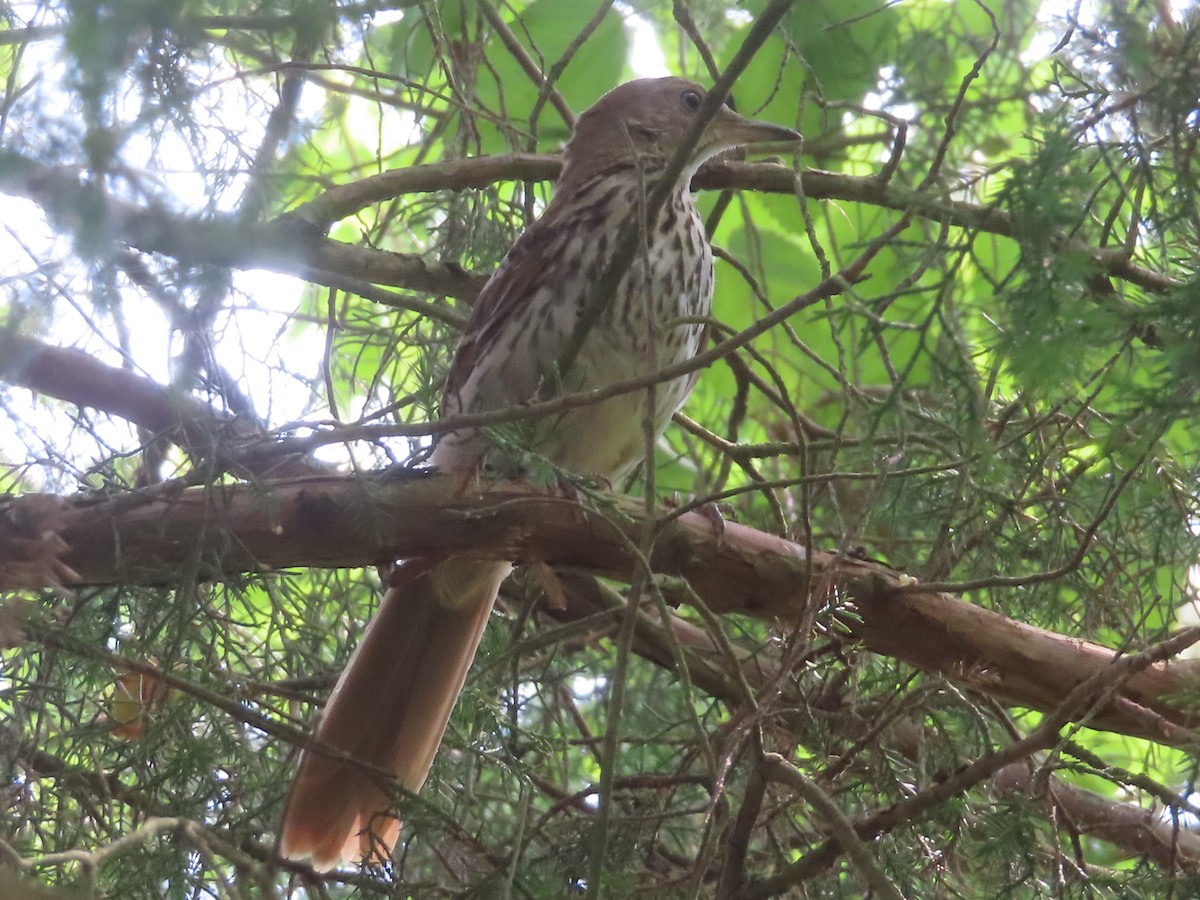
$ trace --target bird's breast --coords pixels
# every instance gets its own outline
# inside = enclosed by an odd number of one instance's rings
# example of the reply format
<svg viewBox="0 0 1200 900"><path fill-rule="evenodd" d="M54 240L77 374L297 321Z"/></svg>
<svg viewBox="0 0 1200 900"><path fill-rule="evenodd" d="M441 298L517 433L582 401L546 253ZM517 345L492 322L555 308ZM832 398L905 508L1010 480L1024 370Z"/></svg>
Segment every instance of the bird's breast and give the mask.
<svg viewBox="0 0 1200 900"><path fill-rule="evenodd" d="M689 192L678 190L667 201L652 224L638 222L637 213L643 206L644 181L600 180L589 190L582 190L573 208L558 207L521 238L497 274L523 286L523 294L496 306L506 318L472 325L487 342L475 349L473 367L459 379L455 396L447 395L445 412L489 411L527 402L545 394L551 378L557 395L591 392L648 376L662 368L688 360L699 351L713 293L712 253ZM688 394L695 378L687 374L656 382L652 394L645 387L549 416L527 429L530 449L566 470L615 478L631 470L646 454L648 426L655 440ZM634 259L611 297L592 297L628 229L634 229L638 243ZM457 462L487 446L478 434L451 434L435 454L443 466L452 454ZM602 302L602 312L588 329L569 372L557 369L589 302Z"/></svg>

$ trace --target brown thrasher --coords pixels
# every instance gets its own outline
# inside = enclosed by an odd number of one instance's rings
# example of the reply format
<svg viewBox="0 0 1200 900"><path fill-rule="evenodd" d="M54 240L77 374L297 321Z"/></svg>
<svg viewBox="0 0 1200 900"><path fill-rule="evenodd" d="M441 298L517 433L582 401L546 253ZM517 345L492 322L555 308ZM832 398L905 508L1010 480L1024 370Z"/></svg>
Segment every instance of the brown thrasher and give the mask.
<svg viewBox="0 0 1200 900"><path fill-rule="evenodd" d="M645 201L691 127L706 92L682 77L635 80L611 90L577 119L554 196L542 216L522 234L480 294L453 361L443 399L443 414L499 410L534 400L553 376L562 392L598 389L693 357L699 350L713 292L712 251L688 187L699 164L722 151L746 143L798 140L793 130L744 118L722 105L703 133L652 224L645 222ZM316 745L304 750L284 815L280 848L288 858L311 857L316 868L330 868L341 858L384 859L396 843L400 826L382 769L410 791L419 790L428 773L502 583L512 568L510 562L463 553L446 558L408 559L394 571L390 587L324 709L315 737L353 758L331 756ZM648 392L639 390L544 418L533 427L530 448L564 470L616 479L628 474L644 457ZM573 332L625 233L638 230L638 252L581 343ZM437 443L430 461L440 469L476 473L492 449L482 432L454 431ZM652 419L656 438L690 392L693 376L657 384ZM558 371L567 346L579 347L567 371Z"/></svg>

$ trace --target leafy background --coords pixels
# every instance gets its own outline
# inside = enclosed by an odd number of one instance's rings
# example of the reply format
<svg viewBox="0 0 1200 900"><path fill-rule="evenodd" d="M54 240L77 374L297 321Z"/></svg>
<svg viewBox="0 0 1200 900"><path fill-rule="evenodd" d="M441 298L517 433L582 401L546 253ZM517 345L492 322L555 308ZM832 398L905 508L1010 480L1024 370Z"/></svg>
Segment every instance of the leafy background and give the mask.
<svg viewBox="0 0 1200 900"><path fill-rule="evenodd" d="M825 549L865 554L1022 622L1134 652L1195 621L1196 491L1198 34L1192 3L797 2L736 83L738 109L804 131L798 168L829 171L859 195L704 191L699 200L720 254L714 318L739 331L885 240L863 278L705 371L685 411L696 426L671 428L658 449L657 490L686 499L721 495L724 516ZM764 752L779 753L858 821L1033 728L1041 717L855 646L831 606L806 630L677 612L783 678L756 684L753 704L638 656L614 662L613 629L556 622L539 603L541 581L519 577L508 587L422 799L406 804L403 848L391 867L320 874L274 860L272 842L297 747L250 716L303 728L316 712L379 597L374 570L297 570L206 584L195 563L158 590L128 585L34 594L43 623L5 652L0 681L3 860L43 884L79 885L96 896L562 896L585 891L673 896L863 896L865 870L846 862L798 866L827 833L827 820L755 767ZM429 422L471 293L325 269L251 241L222 250L190 225L272 223L330 190L390 170L492 155L498 165L480 189L403 192L315 225L346 246L419 255L440 277L490 271L551 190L509 154L556 152L576 114L621 80L663 68L708 82L730 61L767 2L288 2L47 1L3 6L1 332L73 348L288 436L347 425ZM892 886L909 896L1188 896L1196 857L1164 863L1140 845L1072 818L1049 785L1068 785L1191 829L1195 757L1181 747L1082 728L1030 762L1037 775L1028 791L985 780L866 845ZM236 478L214 456L178 448L115 413L29 392L8 372L0 386L0 484L8 493L121 494L178 478L197 485ZM627 686L611 822L601 822L595 792L615 676ZM327 445L320 459L364 469L406 460L428 442L395 438ZM183 237L165 250L166 230L132 241L113 211L116 201L155 211ZM63 200L44 188L55 172L83 187ZM245 716L213 704L234 696Z"/></svg>

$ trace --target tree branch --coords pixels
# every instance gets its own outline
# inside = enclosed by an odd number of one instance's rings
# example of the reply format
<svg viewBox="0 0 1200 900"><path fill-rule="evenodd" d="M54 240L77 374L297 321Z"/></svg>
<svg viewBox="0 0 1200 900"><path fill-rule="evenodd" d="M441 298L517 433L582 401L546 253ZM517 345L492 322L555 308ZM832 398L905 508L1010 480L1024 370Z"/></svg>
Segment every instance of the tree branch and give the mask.
<svg viewBox="0 0 1200 900"><path fill-rule="evenodd" d="M744 704L744 690L730 672L738 672L755 696L763 696L778 679L777 661L759 653L737 650L733 665L721 654L713 634L676 614L649 608L640 612L634 652L678 676L684 669L691 682L735 711ZM1131 856L1145 855L1165 869L1200 870L1200 837L1154 809L1147 809L1137 803L1114 801L1051 776L1048 781L1051 798L1078 831L1114 845ZM754 768L746 789L749 806L738 817L747 823L725 837L726 861L718 896L731 895L744 881L744 865L750 831L760 809L765 785L764 764ZM595 579L566 577L566 605L544 604L544 612L560 622L590 621L607 611L614 624L620 611L603 602L605 593ZM881 737L885 720L873 724L868 737L858 730L861 719L827 719L827 727L850 726L842 735L854 748L878 741L889 751L918 764L922 757L920 728L887 729L886 739ZM802 680L789 679L779 683L780 692L770 710L770 716L779 718L788 735L803 735L813 698ZM1122 770L1111 774L1115 783L1143 790L1177 815L1192 808L1186 801L1139 775ZM1026 793L1031 782L1029 762L1024 761L1002 768L993 778L994 788L1003 794ZM837 783L836 767L858 754L851 748L820 774L821 784ZM1076 755L1083 751L1069 741L1065 752ZM679 656L672 653L668 643L673 641L683 650ZM552 631L536 642L555 640ZM527 641L521 651L530 652L534 647ZM1106 767L1097 757L1089 765Z"/></svg>
<svg viewBox="0 0 1200 900"><path fill-rule="evenodd" d="M9 332L0 331L0 380L83 407L92 408L124 419L156 436L164 437L187 452L195 460L213 461L243 477L286 477L330 471L330 467L308 456L289 451L275 444L258 424L241 417L215 412L207 403L129 371L104 364L81 350L55 347Z"/></svg>
<svg viewBox="0 0 1200 900"><path fill-rule="evenodd" d="M472 300L488 276L467 271L456 264L431 262L418 255L360 247L322 237L329 225L373 204L408 193L482 188L500 181L556 179L562 161L554 155L516 154L448 161L393 170L335 187L267 224L239 223L229 219L200 219L114 199L82 181L77 170L43 165L13 152L0 152L0 191L28 198L43 207L51 218L72 231L82 226L85 214L98 218L86 224L98 228L100 216L110 235L140 250L160 253L183 261L241 268L259 268L296 275L314 283L340 287L330 279L334 276ZM843 200L906 212L941 223L1015 239L1026 230L1023 221L1004 210L945 199L878 179L811 170L802 173L804 196L814 200ZM702 168L693 181L693 188L794 194L794 171L778 164L716 161ZM1101 272L1156 293L1178 288L1177 280L1134 263L1125 252L1094 247L1063 234L1056 243L1060 250L1085 255Z"/></svg>
<svg viewBox="0 0 1200 900"><path fill-rule="evenodd" d="M1193 627L1138 654L1114 658L1073 687L1061 701L1046 711L1048 715L1026 736L981 756L889 808L868 816L852 825L860 839L869 840L890 832L907 823L916 821L951 798L959 795L1010 765L1058 744L1060 730L1111 692L1122 690L1133 678L1180 653L1200 639L1200 627ZM736 895L737 900L756 900L775 896L811 878L834 863L843 850L842 841L835 835L775 874L748 885Z"/></svg>
<svg viewBox="0 0 1200 900"><path fill-rule="evenodd" d="M327 238L300 220L289 217L266 223L240 222L231 217L199 218L120 200L83 181L75 169L43 165L12 152L0 152L0 192L25 197L40 205L58 228L71 233L85 229L91 235L101 234L145 252L160 253L187 263L262 269L296 275L318 284L328 283L322 274L328 272L381 284L400 286L431 294L474 298L487 276L469 273L457 264L431 262L417 255L359 247Z"/></svg>
<svg viewBox="0 0 1200 900"><path fill-rule="evenodd" d="M499 483L485 492L463 489L461 477L390 468L370 475L313 477L250 485L223 484L197 488L168 484L114 498L51 498L36 494L0 503L0 589L30 587L31 567L20 566L23 555L48 546L70 579L84 584L171 583L183 568L206 580L293 566L340 567L371 565L398 558L469 550L516 561L571 565L608 577L627 580L634 570L642 503L613 495L601 511L515 483ZM1049 711L1059 707L1065 686L1079 685L1121 656L1107 648L1015 621L947 594L896 591L905 578L881 565L816 551L809 566L803 546L730 522L719 535L705 516L691 513L664 523L650 559L655 571L685 578L691 589L663 589L674 600L688 604L692 589L715 613L749 615L769 622L796 623L809 603L833 604L851 632L867 649L949 677L958 683L1013 705ZM1197 662L1166 661L1138 670L1110 697L1088 713L1087 725L1179 747L1194 740L1195 715L1175 698L1197 676Z"/></svg>
<svg viewBox="0 0 1200 900"><path fill-rule="evenodd" d="M1132 855L1145 855L1167 871L1181 868L1191 873L1200 872L1200 835L1177 822L1174 817L1161 815L1157 810L1145 809L1135 804L1115 801L1051 777L1046 786L1051 800L1065 814L1070 825L1081 833L1114 844ZM1029 764L1014 763L998 771L994 777L994 785L1001 794L1026 794L1033 785L1033 776Z"/></svg>

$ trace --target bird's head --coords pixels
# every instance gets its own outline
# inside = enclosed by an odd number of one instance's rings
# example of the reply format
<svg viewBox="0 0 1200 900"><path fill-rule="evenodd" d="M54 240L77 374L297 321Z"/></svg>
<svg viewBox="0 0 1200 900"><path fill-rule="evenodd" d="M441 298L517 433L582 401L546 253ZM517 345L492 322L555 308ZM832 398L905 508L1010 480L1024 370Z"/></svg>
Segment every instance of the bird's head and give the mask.
<svg viewBox="0 0 1200 900"><path fill-rule="evenodd" d="M702 86L680 76L632 80L609 91L579 117L565 152L565 165L595 171L609 164L633 158L667 160L672 157L690 130L707 92ZM756 143L797 141L800 135L792 129L743 117L726 106L721 106L692 151L686 169L689 174L714 155L733 147Z"/></svg>

